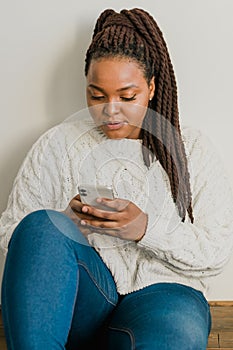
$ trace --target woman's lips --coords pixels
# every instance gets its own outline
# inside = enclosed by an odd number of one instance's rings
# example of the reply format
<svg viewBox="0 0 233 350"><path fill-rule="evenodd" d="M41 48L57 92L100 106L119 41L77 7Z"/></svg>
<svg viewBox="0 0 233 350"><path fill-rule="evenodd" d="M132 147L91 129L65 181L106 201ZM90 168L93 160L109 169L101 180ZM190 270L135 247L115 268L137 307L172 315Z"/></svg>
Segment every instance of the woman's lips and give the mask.
<svg viewBox="0 0 233 350"><path fill-rule="evenodd" d="M126 124L127 124L126 122L118 121L114 122L104 122L104 126L108 128L110 130L115 130L119 129Z"/></svg>

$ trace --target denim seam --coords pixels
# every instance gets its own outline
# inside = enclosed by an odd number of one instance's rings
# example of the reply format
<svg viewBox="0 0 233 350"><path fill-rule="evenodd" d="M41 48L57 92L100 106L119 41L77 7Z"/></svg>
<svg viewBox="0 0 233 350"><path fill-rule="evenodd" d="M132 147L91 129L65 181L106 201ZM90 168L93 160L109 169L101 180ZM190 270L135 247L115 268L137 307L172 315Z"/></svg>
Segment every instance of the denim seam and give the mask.
<svg viewBox="0 0 233 350"><path fill-rule="evenodd" d="M104 297L107 301L108 302L114 306L116 306L117 303L112 302L107 296L104 291L100 288L97 282L88 269L88 267L83 263L82 262L78 262L78 265L82 266L88 274L90 277L92 281L95 285L99 291Z"/></svg>
<svg viewBox="0 0 233 350"><path fill-rule="evenodd" d="M108 328L111 330L117 331L121 331L127 333L129 335L131 343L131 350L135 350L136 349L135 346L135 338L133 332L132 333L131 329L125 328L120 328L109 326Z"/></svg>

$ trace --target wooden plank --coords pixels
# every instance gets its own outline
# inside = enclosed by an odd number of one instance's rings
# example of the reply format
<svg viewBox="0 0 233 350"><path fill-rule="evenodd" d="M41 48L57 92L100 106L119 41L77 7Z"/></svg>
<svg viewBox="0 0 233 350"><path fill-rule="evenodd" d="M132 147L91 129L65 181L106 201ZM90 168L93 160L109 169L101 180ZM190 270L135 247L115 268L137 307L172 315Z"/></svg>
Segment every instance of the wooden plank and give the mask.
<svg viewBox="0 0 233 350"><path fill-rule="evenodd" d="M211 348L219 349L219 338L218 333L213 333L211 332L209 336L208 343L208 349Z"/></svg>
<svg viewBox="0 0 233 350"><path fill-rule="evenodd" d="M216 302L210 302L211 311L212 319L212 326L211 333L209 339L216 339L217 335L219 342L219 349L229 349L227 350L233 349L233 301L218 301ZM208 345L208 350L216 348L216 343L211 344L211 341Z"/></svg>
<svg viewBox="0 0 233 350"><path fill-rule="evenodd" d="M215 307L211 307L212 323L212 330L217 331L223 330L226 331L233 331L233 307L229 307L223 306L222 307L214 306Z"/></svg>
<svg viewBox="0 0 233 350"><path fill-rule="evenodd" d="M233 300L231 301L208 301L208 302L211 307L214 306L222 307L224 306L229 307L233 307Z"/></svg>
<svg viewBox="0 0 233 350"><path fill-rule="evenodd" d="M220 347L224 348L228 348L233 346L233 331L229 332L221 332L223 331L219 332L219 341Z"/></svg>

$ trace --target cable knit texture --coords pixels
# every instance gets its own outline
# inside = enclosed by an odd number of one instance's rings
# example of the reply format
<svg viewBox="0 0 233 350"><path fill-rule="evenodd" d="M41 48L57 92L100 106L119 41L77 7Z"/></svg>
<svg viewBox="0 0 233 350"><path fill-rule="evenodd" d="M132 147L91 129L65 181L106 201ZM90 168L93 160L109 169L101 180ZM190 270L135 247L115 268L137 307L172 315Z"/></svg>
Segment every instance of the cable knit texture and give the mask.
<svg viewBox="0 0 233 350"><path fill-rule="evenodd" d="M233 202L231 189L224 173L222 164L210 142L199 131L185 128L182 134L188 159L195 221L193 225L188 218L182 223L171 195L168 177L158 161L153 162L149 170L143 163L140 140L109 140L96 126L88 115L73 117L61 124L54 127L40 137L30 150L21 167L15 180L9 199L7 209L3 212L0 222L0 242L5 254L14 228L26 214L39 209L47 209L64 210L70 201L78 192L78 185L82 183L112 185L115 196L130 200L148 214L148 226L144 237L137 243L124 240L100 233L93 233L88 236L89 242L98 252L112 273L120 294L125 294L159 282L174 282L181 283L206 292L210 278L220 273L231 255L233 243Z"/></svg>

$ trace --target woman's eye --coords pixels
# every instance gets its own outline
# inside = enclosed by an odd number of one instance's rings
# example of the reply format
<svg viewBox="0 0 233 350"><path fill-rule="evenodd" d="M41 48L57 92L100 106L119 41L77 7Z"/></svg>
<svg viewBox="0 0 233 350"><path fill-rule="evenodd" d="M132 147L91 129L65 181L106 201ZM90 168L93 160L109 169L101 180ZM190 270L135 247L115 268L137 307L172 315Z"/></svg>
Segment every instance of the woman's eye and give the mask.
<svg viewBox="0 0 233 350"><path fill-rule="evenodd" d="M100 100L104 99L104 96L96 96L92 95L91 98L93 100Z"/></svg>
<svg viewBox="0 0 233 350"><path fill-rule="evenodd" d="M136 94L131 97L121 97L122 100L127 102L128 101L132 101L136 99Z"/></svg>

